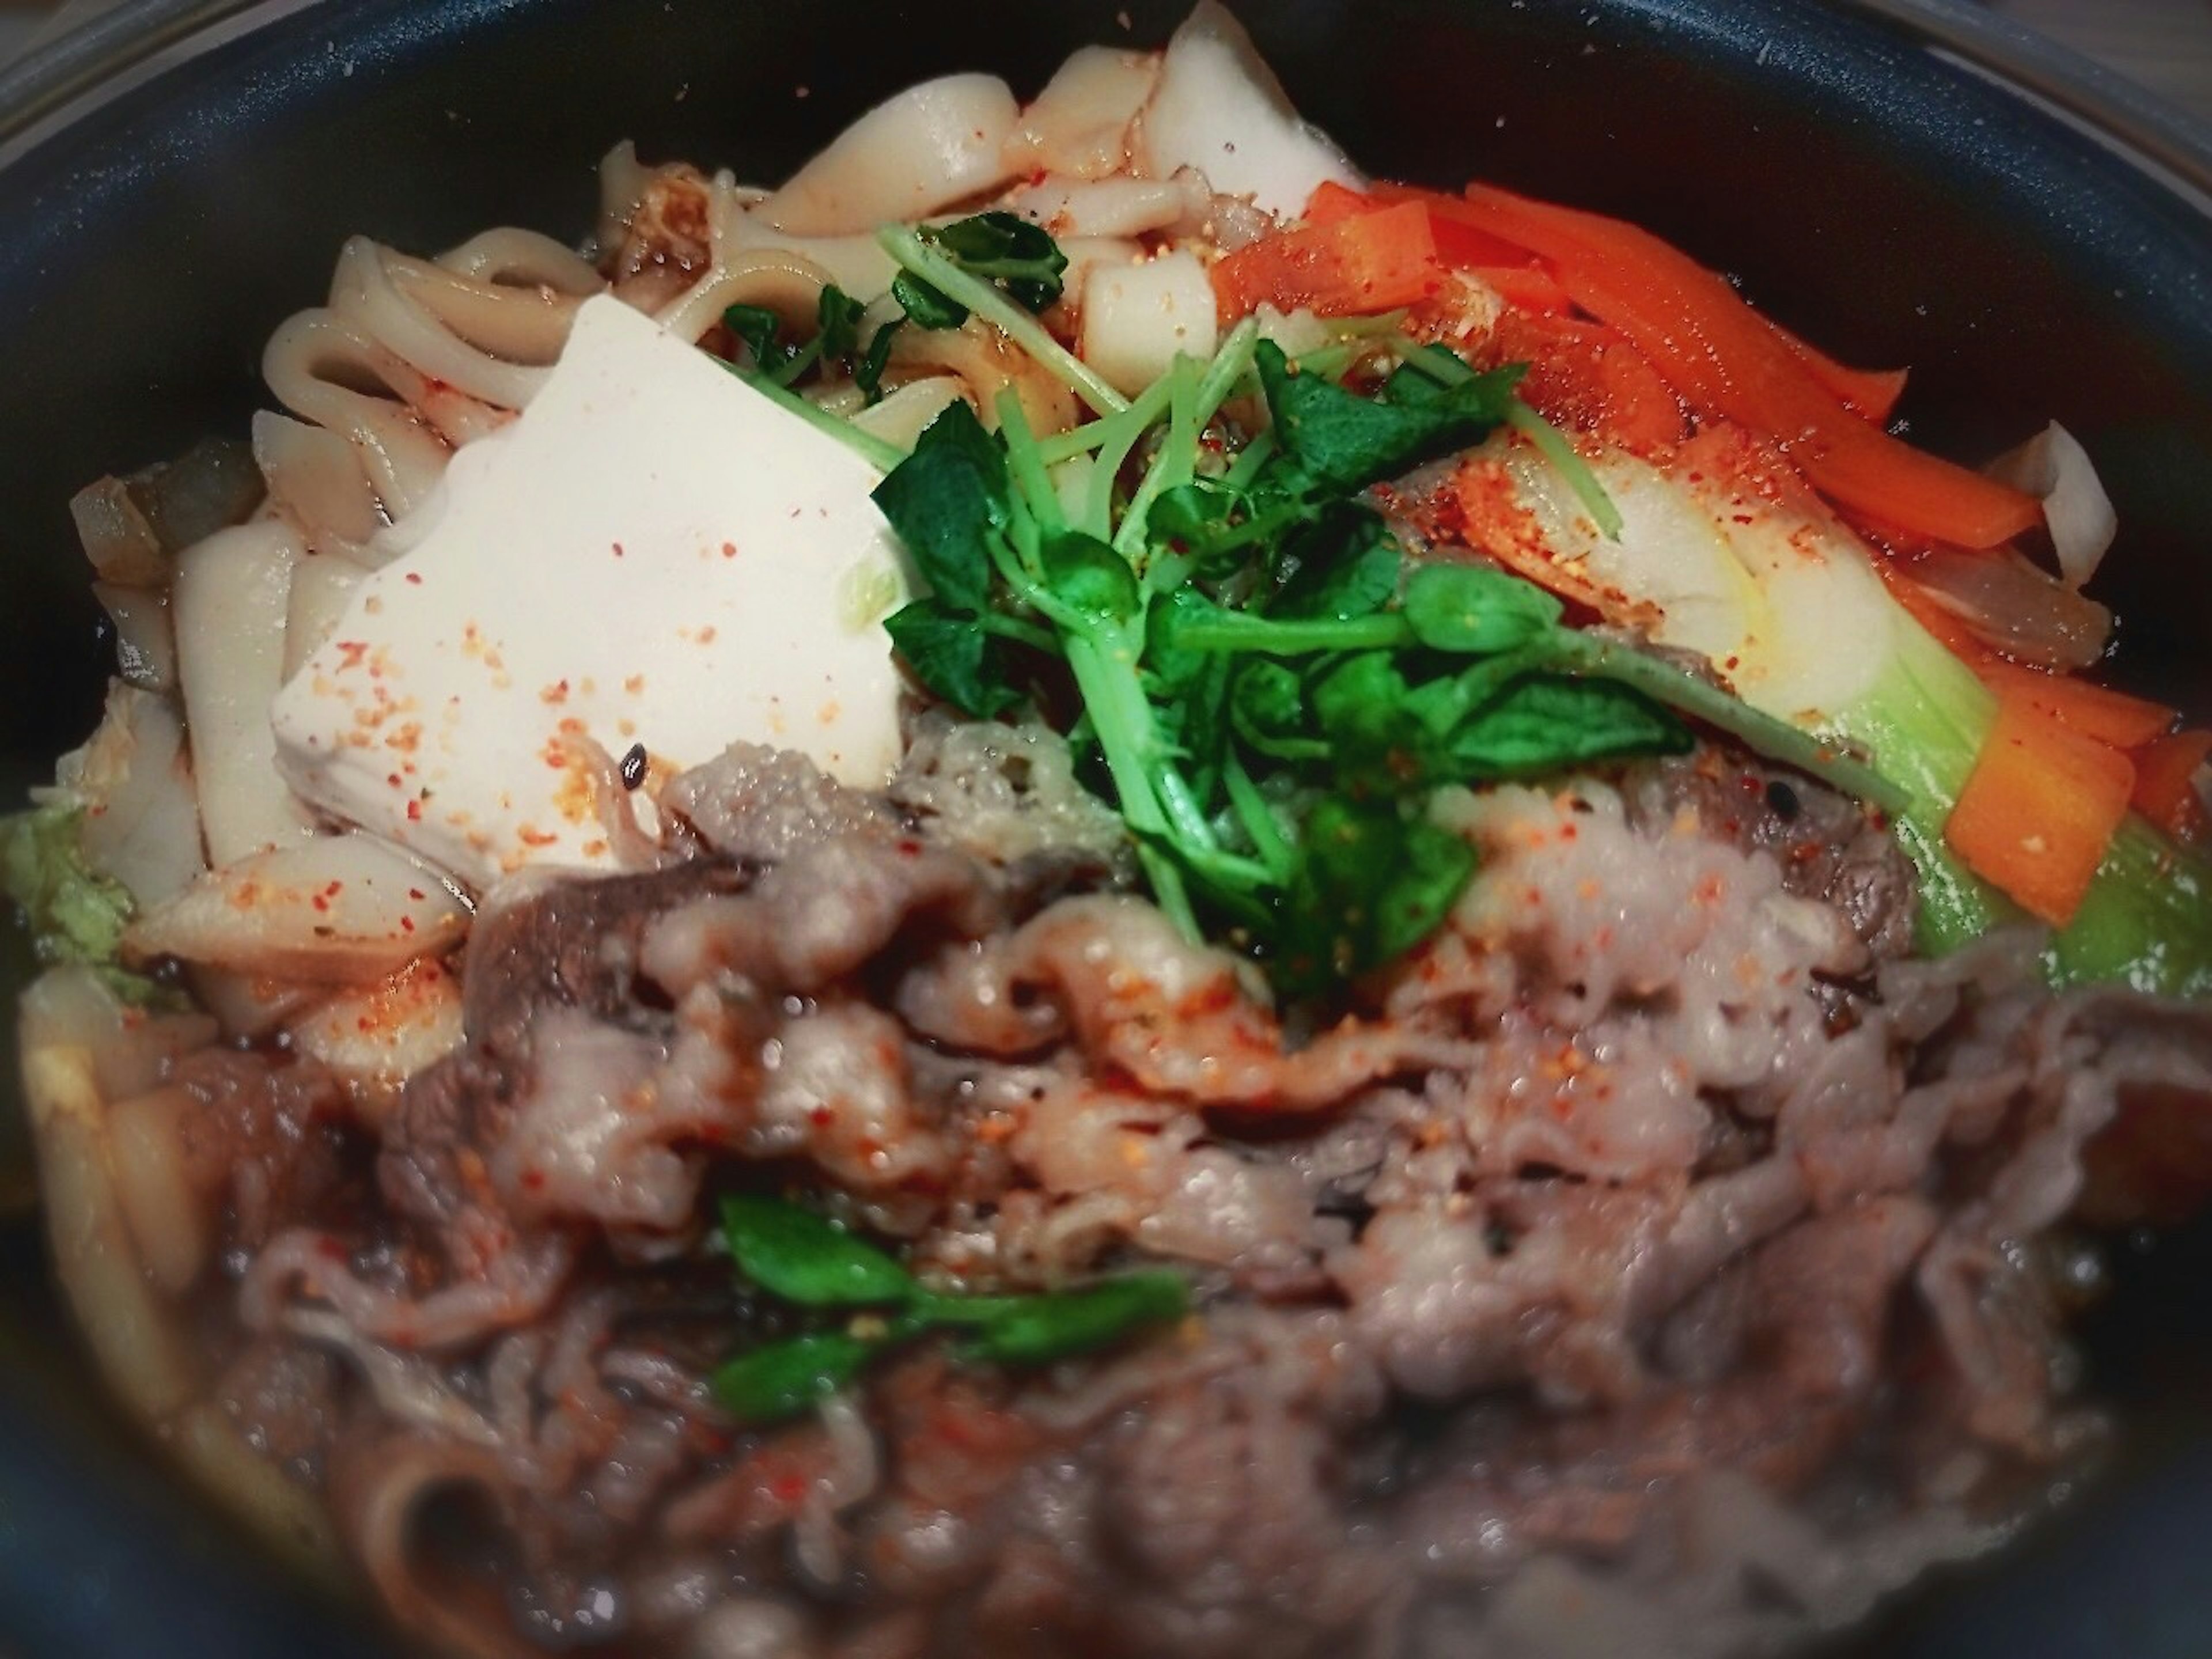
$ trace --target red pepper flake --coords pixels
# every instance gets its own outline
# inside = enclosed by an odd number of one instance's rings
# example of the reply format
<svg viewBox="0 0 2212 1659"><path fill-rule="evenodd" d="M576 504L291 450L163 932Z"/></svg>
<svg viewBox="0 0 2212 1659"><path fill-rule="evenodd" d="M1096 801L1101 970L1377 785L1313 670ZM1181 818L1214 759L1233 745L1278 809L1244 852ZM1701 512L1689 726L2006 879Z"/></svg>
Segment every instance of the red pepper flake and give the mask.
<svg viewBox="0 0 2212 1659"><path fill-rule="evenodd" d="M624 549L623 544L617 541L611 544L612 556L619 559L624 556Z"/></svg>
<svg viewBox="0 0 2212 1659"><path fill-rule="evenodd" d="M405 574L404 580L410 585L421 586L424 578L418 573L410 572Z"/></svg>

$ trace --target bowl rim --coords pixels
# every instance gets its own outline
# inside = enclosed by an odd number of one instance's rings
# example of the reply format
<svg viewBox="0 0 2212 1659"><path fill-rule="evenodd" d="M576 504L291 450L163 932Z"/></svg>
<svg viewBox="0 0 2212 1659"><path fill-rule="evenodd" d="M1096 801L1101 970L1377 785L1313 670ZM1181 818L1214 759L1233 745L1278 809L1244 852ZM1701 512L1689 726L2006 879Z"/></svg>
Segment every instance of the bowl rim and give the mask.
<svg viewBox="0 0 2212 1659"><path fill-rule="evenodd" d="M1904 31L1919 47L2031 104L2135 165L2204 214L2212 217L2212 119L2197 115L2157 91L2011 18L1990 13L1978 0L1774 0L1778 6L1839 10ZM301 12L342 3L342 0L118 0L96 15L43 40L0 72L0 168L10 166L93 111L206 52Z"/></svg>

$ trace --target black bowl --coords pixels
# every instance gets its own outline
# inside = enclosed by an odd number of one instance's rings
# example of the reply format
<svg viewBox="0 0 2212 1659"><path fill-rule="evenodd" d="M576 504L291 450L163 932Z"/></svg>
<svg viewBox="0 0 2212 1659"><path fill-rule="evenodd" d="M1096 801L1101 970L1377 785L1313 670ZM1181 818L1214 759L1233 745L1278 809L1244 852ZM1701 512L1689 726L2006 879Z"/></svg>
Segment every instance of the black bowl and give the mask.
<svg viewBox="0 0 2212 1659"><path fill-rule="evenodd" d="M1921 441L1972 459L2056 416L2087 442L2120 506L2125 536L2100 586L2126 619L2120 670L2151 691L2202 710L2212 704L2206 555L2212 526L2212 143L2143 96L1950 0L1249 0L1247 18L1303 107L1377 172L1449 184L1474 174L1636 217L1736 276L1765 308L1849 360L1916 368L1905 411ZM100 629L64 507L80 483L170 455L207 432L239 432L260 397L255 364L273 324L321 295L340 239L356 230L427 252L499 222L580 235L594 210L593 162L617 139L775 178L873 99L927 73L987 66L1033 88L1073 44L1164 39L1181 0L965 0L961 6L643 0L137 0L0 80L0 791L15 799L94 721L103 672ZM290 1659L396 1652L373 1615L287 1581L165 1473L156 1453L111 1415L54 1304L12 1105L0 1141L0 1650L79 1659ZM2212 1241L2203 1231L2125 1252L2118 1291L2084 1332L2092 1391L2118 1406L2125 1429L2112 1469L2020 1547L1918 1589L1840 1651L1946 1659L2201 1656L2212 1640L2212 1581L2197 1559L2212 1520Z"/></svg>

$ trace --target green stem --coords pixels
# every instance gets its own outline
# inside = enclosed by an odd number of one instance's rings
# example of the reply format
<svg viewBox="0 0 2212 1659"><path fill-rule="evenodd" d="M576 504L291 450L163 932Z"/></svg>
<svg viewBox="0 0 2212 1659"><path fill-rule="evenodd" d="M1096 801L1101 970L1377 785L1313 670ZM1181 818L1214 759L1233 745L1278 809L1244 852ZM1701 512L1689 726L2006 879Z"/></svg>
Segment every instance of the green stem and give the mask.
<svg viewBox="0 0 2212 1659"><path fill-rule="evenodd" d="M1275 435L1272 430L1259 433L1249 441L1223 477L1222 483L1225 488L1240 492L1249 489L1262 467L1274 454L1277 446Z"/></svg>
<svg viewBox="0 0 2212 1659"><path fill-rule="evenodd" d="M1259 333L1256 319L1248 317L1238 323L1222 343L1200 382L1195 402L1194 417L1198 428L1203 430L1252 368Z"/></svg>
<svg viewBox="0 0 2212 1659"><path fill-rule="evenodd" d="M1223 763L1222 776L1224 787L1239 821L1276 885L1286 885L1296 873L1296 848L1285 835L1279 819L1250 777L1233 744L1230 746Z"/></svg>
<svg viewBox="0 0 2212 1659"><path fill-rule="evenodd" d="M1170 425L1147 472L1124 512L1121 524L1112 538L1115 548L1133 563L1146 544L1147 521L1152 503L1167 489L1191 481L1200 427L1196 416L1197 371L1191 360L1179 356L1166 379L1170 386Z"/></svg>
<svg viewBox="0 0 2212 1659"><path fill-rule="evenodd" d="M1606 539L1618 542L1625 527L1623 518L1595 472L1564 434L1516 395L1509 409L1506 423L1527 438L1563 477ZM1400 361L1447 389L1474 380L1475 372L1447 347L1426 345L1402 337L1394 343Z"/></svg>
<svg viewBox="0 0 2212 1659"><path fill-rule="evenodd" d="M1572 673L1614 681L1737 738L1754 752L1825 780L1838 789L1893 815L1901 814L1914 803L1911 793L1863 763L1796 726L1759 712L1725 690L1628 647L1562 629L1558 632L1555 655L1559 665Z"/></svg>
<svg viewBox="0 0 2212 1659"><path fill-rule="evenodd" d="M726 362L721 365L750 388L828 436L836 439L879 471L887 473L908 458L908 452L888 441L859 428L848 421L816 406L807 399L753 373Z"/></svg>
<svg viewBox="0 0 2212 1659"><path fill-rule="evenodd" d="M1130 402L1054 339L1036 320L994 284L976 276L933 248L909 226L888 226L878 232L878 243L896 263L1000 330L1098 414L1109 415L1127 410Z"/></svg>
<svg viewBox="0 0 2212 1659"><path fill-rule="evenodd" d="M1545 459L1559 472L1606 540L1619 542L1626 526L1623 517L1597 476L1565 434L1516 394L1507 410L1507 424L1530 441Z"/></svg>
<svg viewBox="0 0 2212 1659"><path fill-rule="evenodd" d="M1010 473L1013 484L1042 527L1052 532L1065 528L1058 498L1017 390L1011 384L1000 389L994 406L1006 450Z"/></svg>
<svg viewBox="0 0 2212 1659"><path fill-rule="evenodd" d="M1276 620L1249 613L1224 611L1214 617L1178 623L1173 635L1177 645L1204 651L1253 652L1279 655L1298 655L1328 651L1395 648L1415 643L1413 630L1401 614L1394 611L1346 619Z"/></svg>

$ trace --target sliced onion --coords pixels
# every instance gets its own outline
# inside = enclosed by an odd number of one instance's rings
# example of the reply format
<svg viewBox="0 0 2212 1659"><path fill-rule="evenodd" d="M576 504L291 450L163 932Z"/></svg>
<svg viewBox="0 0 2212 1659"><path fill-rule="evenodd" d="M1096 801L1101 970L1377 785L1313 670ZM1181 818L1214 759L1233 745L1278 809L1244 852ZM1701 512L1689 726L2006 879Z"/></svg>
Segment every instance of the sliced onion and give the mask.
<svg viewBox="0 0 2212 1659"><path fill-rule="evenodd" d="M2086 451L2063 427L2054 421L2032 440L1992 462L1986 470L1990 477L2039 497L2066 586L2078 591L2091 579L2117 534L2117 514Z"/></svg>
<svg viewBox="0 0 2212 1659"><path fill-rule="evenodd" d="M1928 553L1909 568L1911 576L1984 642L2014 659L2047 668L2072 671L2088 667L2101 659L2112 635L2112 613L2011 550L1971 553L1937 549Z"/></svg>

